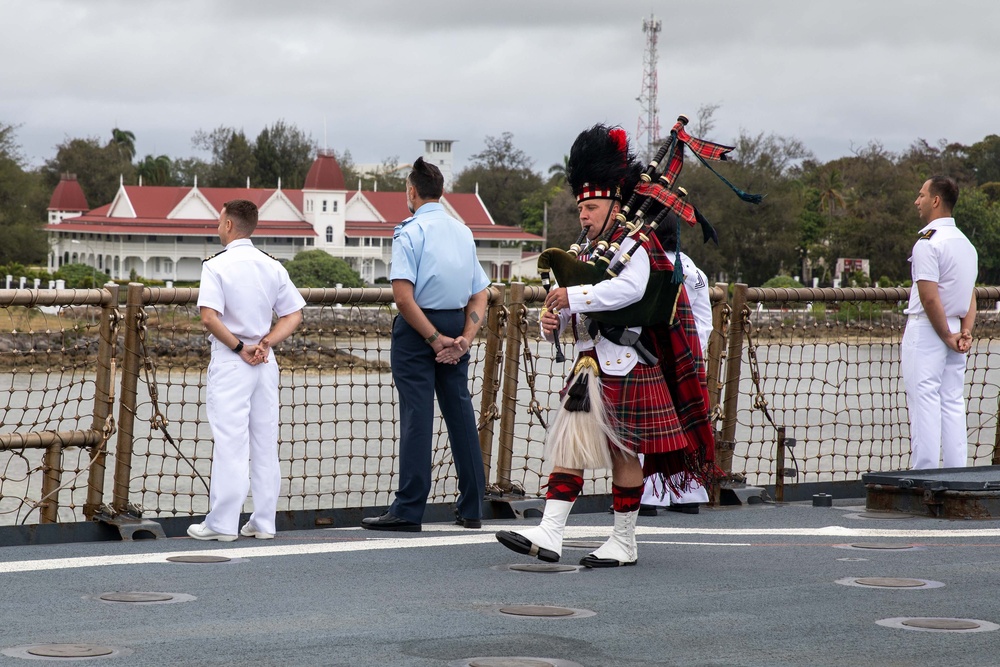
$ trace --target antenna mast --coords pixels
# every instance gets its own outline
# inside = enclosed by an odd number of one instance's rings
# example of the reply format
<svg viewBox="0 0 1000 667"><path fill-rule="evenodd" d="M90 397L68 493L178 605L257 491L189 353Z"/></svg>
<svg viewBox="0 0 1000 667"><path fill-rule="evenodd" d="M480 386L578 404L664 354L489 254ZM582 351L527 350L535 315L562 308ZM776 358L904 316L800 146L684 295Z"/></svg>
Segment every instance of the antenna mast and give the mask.
<svg viewBox="0 0 1000 667"><path fill-rule="evenodd" d="M658 117L658 92L657 71L658 55L657 50L658 36L663 24L651 14L650 19L643 19L643 31L646 35L646 45L643 57L643 76L641 93L637 100L640 104L640 112L635 140L635 145L643 164L650 163L658 147L660 132Z"/></svg>

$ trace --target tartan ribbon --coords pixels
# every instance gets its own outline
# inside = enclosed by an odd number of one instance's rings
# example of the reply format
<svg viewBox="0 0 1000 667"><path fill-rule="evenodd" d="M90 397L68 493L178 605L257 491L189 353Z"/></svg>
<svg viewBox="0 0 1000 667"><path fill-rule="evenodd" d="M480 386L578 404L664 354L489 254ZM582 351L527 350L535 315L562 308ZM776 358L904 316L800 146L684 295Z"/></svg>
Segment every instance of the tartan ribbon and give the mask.
<svg viewBox="0 0 1000 667"><path fill-rule="evenodd" d="M677 195L658 183L643 183L636 186L635 190L637 194L653 198L653 199L671 210L693 227L699 222L695 208Z"/></svg>
<svg viewBox="0 0 1000 667"><path fill-rule="evenodd" d="M678 141L672 153L667 159L667 164L663 171L661 178L665 179L667 183L672 184L676 183L680 173L683 169L684 163L683 143Z"/></svg>
<svg viewBox="0 0 1000 667"><path fill-rule="evenodd" d="M728 161L728 155L734 148L690 136L684 129L683 123L678 122L672 130L676 135L678 140L676 153L671 157L665 172L671 184L675 182L683 165L683 146L686 145L691 148L695 155L702 163L706 167L721 180L743 200L750 203L759 204L763 199L763 195L744 192L715 170L708 162L709 160L718 161Z"/></svg>
<svg viewBox="0 0 1000 667"><path fill-rule="evenodd" d="M734 147L721 145L716 143L693 137L686 132L682 123L678 122L673 129L677 134L678 140L689 147L700 157L709 160L719 160L724 161L728 159L727 154L734 150Z"/></svg>

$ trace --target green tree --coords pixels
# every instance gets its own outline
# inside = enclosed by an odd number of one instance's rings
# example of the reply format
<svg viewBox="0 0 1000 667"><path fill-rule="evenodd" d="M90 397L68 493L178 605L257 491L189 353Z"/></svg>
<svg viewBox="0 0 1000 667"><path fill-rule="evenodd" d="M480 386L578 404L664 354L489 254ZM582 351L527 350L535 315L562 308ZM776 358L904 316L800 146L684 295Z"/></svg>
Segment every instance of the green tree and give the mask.
<svg viewBox="0 0 1000 667"><path fill-rule="evenodd" d="M254 150L242 130L237 131L230 127L221 126L209 133L199 130L191 140L195 147L211 152L211 158L205 183L198 182L202 186L239 188L246 186L248 178L252 179L257 173L257 160L254 154ZM251 180L251 186L255 185Z"/></svg>
<svg viewBox="0 0 1000 667"><path fill-rule="evenodd" d="M171 182L176 185L193 186L196 179L201 185L205 185L209 183L212 169L211 165L201 159L192 157L173 160Z"/></svg>
<svg viewBox="0 0 1000 667"><path fill-rule="evenodd" d="M373 188L379 191L394 191L401 192L405 190L405 184L409 169L401 169L398 156L392 156L383 160L381 164L377 167L374 174L367 174L368 178L373 178ZM348 182L348 186L352 185Z"/></svg>
<svg viewBox="0 0 1000 667"><path fill-rule="evenodd" d="M0 246L0 263L18 262L37 263L45 262L48 247L43 227L46 220L46 209L51 193L46 187L40 174L25 169L24 159L16 139L17 126L0 123L0 232L4 241Z"/></svg>
<svg viewBox="0 0 1000 667"><path fill-rule="evenodd" d="M553 195L548 204L548 225L546 246L567 250L579 237L581 230L576 198L570 193L568 188L560 188Z"/></svg>
<svg viewBox="0 0 1000 667"><path fill-rule="evenodd" d="M86 198L92 207L98 207L111 202L123 181L127 184L137 183L136 168L129 160L124 160L117 146L113 143L103 144L96 138L73 138L57 146L57 152L55 157L47 161L42 169L45 181L50 189L54 189L63 173L75 173Z"/></svg>
<svg viewBox="0 0 1000 667"><path fill-rule="evenodd" d="M161 155L154 158L152 155L146 155L144 159L137 164L137 173L139 177L144 185L159 186L177 185L174 176L174 165L171 159L165 155Z"/></svg>
<svg viewBox="0 0 1000 667"><path fill-rule="evenodd" d="M131 162L134 158L136 154L135 147L135 134L130 131L117 128L112 128L112 139L110 145L114 146L118 154L120 161L127 162Z"/></svg>
<svg viewBox="0 0 1000 667"><path fill-rule="evenodd" d="M548 172L550 176L549 180L551 184L559 186L566 184L567 180L569 156L564 154L562 163L554 163L549 167Z"/></svg>
<svg viewBox="0 0 1000 667"><path fill-rule="evenodd" d="M285 267L293 283L300 288L334 288L338 283L346 287L364 287L364 282L361 277L345 260L333 257L328 253L319 249L299 252L293 259L285 263Z"/></svg>
<svg viewBox="0 0 1000 667"><path fill-rule="evenodd" d="M454 187L454 192L478 192L497 224L512 226L522 225L531 214L531 206L525 207L525 200L543 186L542 178L532 170L532 160L521 150L514 146L512 133L504 132L499 138L488 136L485 141L486 149L472 156L472 163L458 174Z"/></svg>
<svg viewBox="0 0 1000 667"><path fill-rule="evenodd" d="M755 205L742 201L720 180L700 163L688 163L681 175L681 183L689 192L688 200L716 227L720 238L719 246L702 243L701 231L681 232L681 247L706 274L758 286L773 276L799 272L802 260L800 252L802 200L797 182L801 175L802 163L812 157L808 150L796 139L772 135L751 135L744 133L737 138L734 160L713 167L744 191L766 194L761 204Z"/></svg>
<svg viewBox="0 0 1000 667"><path fill-rule="evenodd" d="M990 134L980 141L967 148L968 163L975 176L977 184L1000 181L1000 136Z"/></svg>
<svg viewBox="0 0 1000 667"><path fill-rule="evenodd" d="M977 249L979 269L978 281L990 285L1000 284L1000 255L992 250L1000 246L1000 204L991 200L987 193L977 188L969 188L961 192L954 214L959 226Z"/></svg>
<svg viewBox="0 0 1000 667"><path fill-rule="evenodd" d="M80 263L71 263L62 265L53 275L55 279L61 279L65 281L65 286L72 289L79 288L90 288L100 286L107 278L106 274L93 267Z"/></svg>
<svg viewBox="0 0 1000 667"><path fill-rule="evenodd" d="M265 127L257 137L252 150L256 161L256 172L251 183L256 187L276 187L280 178L282 189L301 189L318 149L316 143L298 127L286 124L282 119L269 127Z"/></svg>

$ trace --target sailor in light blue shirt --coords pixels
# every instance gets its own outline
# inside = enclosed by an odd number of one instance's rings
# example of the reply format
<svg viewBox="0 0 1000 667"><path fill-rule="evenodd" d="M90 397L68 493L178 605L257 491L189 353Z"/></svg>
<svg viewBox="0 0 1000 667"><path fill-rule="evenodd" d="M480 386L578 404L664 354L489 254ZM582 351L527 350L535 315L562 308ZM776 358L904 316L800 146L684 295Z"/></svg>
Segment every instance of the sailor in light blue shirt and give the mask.
<svg viewBox="0 0 1000 667"><path fill-rule="evenodd" d="M420 532L427 498L431 488L432 438L435 393L447 430L458 479L456 522L466 528L480 528L485 480L476 419L472 405L468 378L469 348L485 318L489 281L478 260L472 234L466 225L447 214L439 201L443 192L443 178L438 168L418 157L405 185L409 210L415 214L395 228L390 275L394 298L399 314L393 321L390 364L399 400L399 488L391 508L379 517L364 518L363 529Z"/></svg>
<svg viewBox="0 0 1000 667"><path fill-rule="evenodd" d="M472 295L489 287L489 279L479 263L472 234L467 226L447 214L439 201L422 204L414 215L394 229L390 281L405 280L414 285L414 299L420 308L440 310L464 308Z"/></svg>

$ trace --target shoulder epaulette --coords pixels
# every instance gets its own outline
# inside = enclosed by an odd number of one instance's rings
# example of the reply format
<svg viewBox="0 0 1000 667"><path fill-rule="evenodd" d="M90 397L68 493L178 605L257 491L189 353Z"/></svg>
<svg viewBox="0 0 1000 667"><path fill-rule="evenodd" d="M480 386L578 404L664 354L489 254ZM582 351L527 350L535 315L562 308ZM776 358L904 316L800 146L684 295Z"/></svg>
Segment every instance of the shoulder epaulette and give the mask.
<svg viewBox="0 0 1000 667"><path fill-rule="evenodd" d="M255 246L253 247L258 250L270 258L276 261L280 261L272 255Z"/></svg>
<svg viewBox="0 0 1000 667"><path fill-rule="evenodd" d="M226 252L226 248L208 257L203 260L203 263L208 261L220 255L225 252Z"/></svg>
<svg viewBox="0 0 1000 667"><path fill-rule="evenodd" d="M934 234L937 230L935 229L930 229L924 233L918 235L918 240L929 240Z"/></svg>

